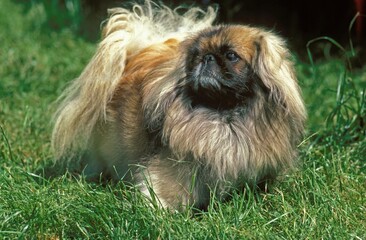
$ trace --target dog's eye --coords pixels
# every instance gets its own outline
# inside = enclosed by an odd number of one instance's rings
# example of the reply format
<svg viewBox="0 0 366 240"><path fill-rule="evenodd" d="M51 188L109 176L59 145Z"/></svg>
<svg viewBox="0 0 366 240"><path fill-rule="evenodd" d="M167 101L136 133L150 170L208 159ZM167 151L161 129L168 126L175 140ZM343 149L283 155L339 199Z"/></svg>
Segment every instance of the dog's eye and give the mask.
<svg viewBox="0 0 366 240"><path fill-rule="evenodd" d="M239 61L240 57L236 53L232 51L229 51L225 53L225 55L226 59L232 62L236 62Z"/></svg>

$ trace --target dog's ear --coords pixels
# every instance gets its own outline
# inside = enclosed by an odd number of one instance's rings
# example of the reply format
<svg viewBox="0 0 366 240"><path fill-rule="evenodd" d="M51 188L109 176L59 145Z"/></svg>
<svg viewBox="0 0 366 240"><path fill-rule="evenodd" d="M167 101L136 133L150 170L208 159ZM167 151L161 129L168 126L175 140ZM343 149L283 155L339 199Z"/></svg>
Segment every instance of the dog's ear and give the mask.
<svg viewBox="0 0 366 240"><path fill-rule="evenodd" d="M263 31L254 41L255 53L252 64L254 70L264 84L270 91L270 97L274 100L276 104L281 104L286 108L287 112L291 112L296 114L301 115L305 112L300 90L298 86L293 63L290 59L291 56L289 50L287 49L285 41L276 35L270 32Z"/></svg>

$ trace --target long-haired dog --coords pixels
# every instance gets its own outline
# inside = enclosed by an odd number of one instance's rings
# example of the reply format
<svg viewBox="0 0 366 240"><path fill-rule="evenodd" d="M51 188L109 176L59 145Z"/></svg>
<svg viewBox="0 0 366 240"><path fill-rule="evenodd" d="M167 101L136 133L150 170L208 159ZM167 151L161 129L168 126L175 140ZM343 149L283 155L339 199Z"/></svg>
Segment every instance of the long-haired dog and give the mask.
<svg viewBox="0 0 366 240"><path fill-rule="evenodd" d="M266 30L242 25L212 25L217 13L212 7L204 11L198 8L192 8L181 14L164 6L157 6L147 0L143 5L134 5L131 11L123 8L112 9L111 14L103 29L103 38L95 55L82 73L61 96L63 101L56 114L52 141L57 159L74 161L81 157L86 164L84 172L89 177L97 177L102 174L116 180L122 179L137 186L148 197L156 196L161 206L176 209L188 204L203 207L207 205L213 192L221 198L225 198L230 189L240 187L245 184L254 185L266 180L270 180L292 168L296 164L297 146L303 133L306 113L288 50L280 37Z"/></svg>

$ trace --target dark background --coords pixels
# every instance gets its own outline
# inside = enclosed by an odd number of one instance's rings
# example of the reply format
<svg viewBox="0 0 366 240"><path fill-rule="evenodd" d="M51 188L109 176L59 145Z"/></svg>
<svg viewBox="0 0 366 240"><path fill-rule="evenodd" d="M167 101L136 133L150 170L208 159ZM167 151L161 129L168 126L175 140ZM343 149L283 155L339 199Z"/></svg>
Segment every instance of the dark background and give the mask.
<svg viewBox="0 0 366 240"><path fill-rule="evenodd" d="M356 32L354 25L352 30L349 34L349 27L351 22L357 11L355 5L355 1L362 1L365 3L362 11L365 15L366 0L263 0L259 1L253 0L228 0L224 1L210 0L191 1L163 0L164 4L173 8L182 5L188 7L193 5L205 8L210 5L215 5L219 8L217 23L237 23L258 26L273 30L288 39L290 47L301 53L306 53L306 45L308 41L321 36L331 37L345 47L349 46L350 36L355 47L359 49L366 49L366 17L358 17L356 21L363 21L363 30ZM41 2L45 5L49 20L48 22L53 29L72 26L77 34L91 41L97 41L100 37L100 23L107 18L107 8L124 6L132 1L116 0L54 0L50 1L34 0L32 1L18 0L24 2ZM75 4L72 8L74 12L70 11L70 2ZM60 19L61 12L64 11L65 18ZM319 49L325 49L324 45L321 45ZM141 3L141 0L135 0Z"/></svg>
<svg viewBox="0 0 366 240"><path fill-rule="evenodd" d="M292 42L303 42L319 36L327 36L335 38L341 42L348 41L348 28L350 23L356 12L355 5L353 0L263 0L260 1L252 0L237 1L239 0L217 1L204 0L198 1L167 1L163 2L169 6L174 7L182 4L187 5L194 4L204 8L209 5L215 4L219 6L218 23L237 23L248 24L256 26L263 26L270 29L273 29L286 37ZM108 1L88 0L84 0L83 3L85 7L87 19L96 21L100 21L106 17L105 12L107 8L120 6L127 1L106 0ZM363 31L363 36L365 35L365 31Z"/></svg>

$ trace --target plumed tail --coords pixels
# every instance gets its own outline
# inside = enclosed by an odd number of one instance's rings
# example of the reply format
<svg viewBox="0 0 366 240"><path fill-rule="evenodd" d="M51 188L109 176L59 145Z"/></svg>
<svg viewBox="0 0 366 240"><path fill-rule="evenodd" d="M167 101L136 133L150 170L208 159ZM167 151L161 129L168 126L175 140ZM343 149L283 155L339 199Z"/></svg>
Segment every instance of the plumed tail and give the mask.
<svg viewBox="0 0 366 240"><path fill-rule="evenodd" d="M107 107L109 102L112 98L116 88L123 75L126 62L128 57L153 44L172 38L182 39L192 32L199 31L211 25L216 16L216 12L213 8L209 7L206 12L198 8L191 8L183 14L178 13L179 9L172 10L164 6L159 6L148 0L142 5L134 5L131 10L116 8L109 10L110 18L104 23L103 36L96 53L82 73L64 92L59 99L61 103L55 115L55 124L52 136L52 145L56 159L73 156L86 148L96 124L100 122L108 121Z"/></svg>

